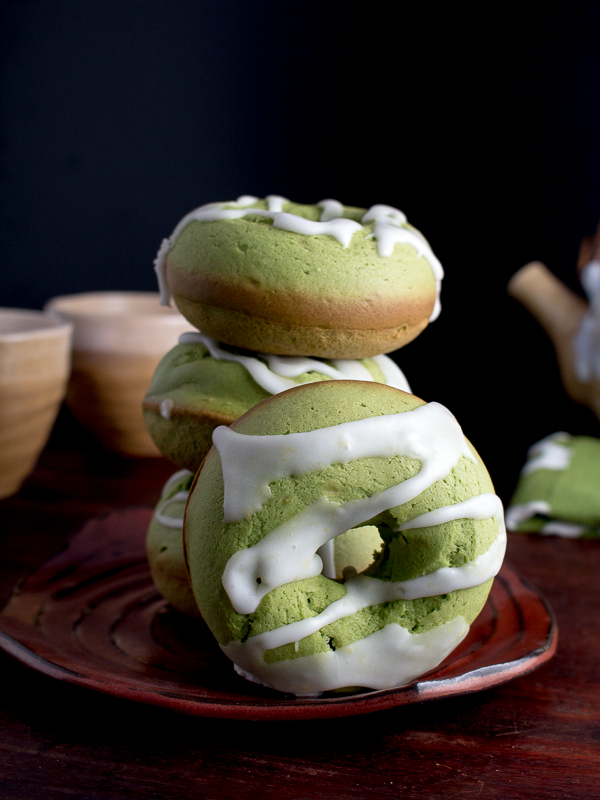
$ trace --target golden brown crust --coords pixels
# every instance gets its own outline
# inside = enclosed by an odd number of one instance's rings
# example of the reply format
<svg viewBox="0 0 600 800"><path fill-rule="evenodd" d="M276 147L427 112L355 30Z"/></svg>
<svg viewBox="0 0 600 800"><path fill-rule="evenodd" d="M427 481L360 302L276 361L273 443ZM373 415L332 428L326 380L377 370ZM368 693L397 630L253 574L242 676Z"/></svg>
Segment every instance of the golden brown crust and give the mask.
<svg viewBox="0 0 600 800"><path fill-rule="evenodd" d="M230 425L237 417L229 414L225 414L208 409L201 409L197 407L189 407L175 404L170 413L169 420L177 417L194 419L196 421L207 421L216 426L223 425ZM145 398L143 402L143 408L160 415L160 401L149 398Z"/></svg>
<svg viewBox="0 0 600 800"><path fill-rule="evenodd" d="M168 283L174 298L185 299L188 303L212 307L251 317L258 317L282 325L297 327L316 327L324 329L353 331L357 330L390 329L406 326L413 328L425 320L425 326L432 312L435 300L435 290L424 295L414 291L405 291L401 297L393 299L375 293L360 298L334 301L331 297L321 297L295 292L272 290L262 285L255 284L246 278L234 282L227 277L201 273L191 274L168 263L167 273Z"/></svg>
<svg viewBox="0 0 600 800"><path fill-rule="evenodd" d="M283 323L195 302L179 295L174 295L175 303L183 315L195 326L216 340L235 346L242 341L245 348L259 352L267 352L275 355L306 356L325 358L366 358L396 350L414 339L428 325L428 316L422 317L414 324L402 324L395 327L379 329L334 329L315 325L303 327Z"/></svg>

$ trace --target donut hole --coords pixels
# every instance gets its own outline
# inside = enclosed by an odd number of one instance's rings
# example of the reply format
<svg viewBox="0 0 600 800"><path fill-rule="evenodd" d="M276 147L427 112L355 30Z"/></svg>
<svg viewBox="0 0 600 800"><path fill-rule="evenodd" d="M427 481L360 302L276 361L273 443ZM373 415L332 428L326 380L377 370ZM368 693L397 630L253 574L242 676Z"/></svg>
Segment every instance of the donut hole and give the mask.
<svg viewBox="0 0 600 800"><path fill-rule="evenodd" d="M336 538L334 544L334 559L336 579L343 580L355 573L361 573L368 569L375 561L384 546L384 542L380 535L378 527L374 525L366 525L349 530Z"/></svg>

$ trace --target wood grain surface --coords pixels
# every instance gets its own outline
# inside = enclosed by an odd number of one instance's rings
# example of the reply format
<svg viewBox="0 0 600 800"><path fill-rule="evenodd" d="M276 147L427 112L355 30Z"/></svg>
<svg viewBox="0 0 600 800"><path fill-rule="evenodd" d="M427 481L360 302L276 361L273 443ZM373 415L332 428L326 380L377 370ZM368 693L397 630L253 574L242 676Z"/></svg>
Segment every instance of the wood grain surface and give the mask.
<svg viewBox="0 0 600 800"><path fill-rule="evenodd" d="M547 597L558 619L560 634L557 656L539 670L497 688L466 696L407 706L358 717L290 722L251 722L197 718L104 695L49 678L0 653L0 799L6 800L53 800L67 798L126 800L153 798L358 798L600 798L600 543L513 535L509 541L509 561ZM127 460L100 450L85 434L63 418L38 466L19 494L0 503L0 602L4 605L22 574L43 562L89 519L128 506L152 506L173 467L162 459Z"/></svg>

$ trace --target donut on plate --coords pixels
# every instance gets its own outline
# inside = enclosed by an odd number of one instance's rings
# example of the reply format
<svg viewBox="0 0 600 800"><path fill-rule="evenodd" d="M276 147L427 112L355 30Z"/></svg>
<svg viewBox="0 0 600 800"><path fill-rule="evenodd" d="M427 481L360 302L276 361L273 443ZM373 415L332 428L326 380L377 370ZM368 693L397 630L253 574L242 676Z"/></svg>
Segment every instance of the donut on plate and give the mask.
<svg viewBox="0 0 600 800"><path fill-rule="evenodd" d="M327 200L314 205L296 204L276 195L265 198L243 197L234 202L204 205L184 217L161 247L155 263L164 303L172 295L179 310L193 325L222 343L270 354L344 358L362 358L393 351L414 339L439 312L439 289L444 271L422 234L408 224L402 211L379 204L366 210Z"/></svg>
<svg viewBox="0 0 600 800"><path fill-rule="evenodd" d="M146 553L153 581L160 594L176 609L187 616L199 617L200 613L191 590L184 560L182 534L184 512L189 490L194 474L187 470L181 470L172 475L164 486L147 532L146 541Z"/></svg>
<svg viewBox="0 0 600 800"><path fill-rule="evenodd" d="M266 355L223 346L201 333L191 332L182 335L177 346L167 353L158 366L143 403L146 426L161 453L179 467L196 471L211 446L213 430L220 425L228 425L263 399L299 384L334 379L351 379L372 380L394 386L405 391L411 390L400 368L386 355L360 360L346 359L332 360Z"/></svg>
<svg viewBox="0 0 600 800"><path fill-rule="evenodd" d="M192 589L203 616L222 649L242 676L284 692L307 695L348 687L390 688L410 683L439 664L463 638L483 606L502 561L506 542L502 508L484 466L448 409L378 383L336 381L307 384L265 400L235 422L214 432L214 446L192 485L184 522L184 547ZM347 568L345 582L336 581L326 568L331 539L360 525L376 525L385 544L372 563L360 575Z"/></svg>

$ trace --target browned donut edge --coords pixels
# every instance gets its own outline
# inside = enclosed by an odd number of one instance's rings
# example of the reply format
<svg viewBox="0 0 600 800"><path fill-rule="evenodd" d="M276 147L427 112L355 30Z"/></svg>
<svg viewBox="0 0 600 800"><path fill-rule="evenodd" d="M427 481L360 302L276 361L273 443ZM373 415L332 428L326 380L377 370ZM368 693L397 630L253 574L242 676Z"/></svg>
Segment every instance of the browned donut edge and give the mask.
<svg viewBox="0 0 600 800"><path fill-rule="evenodd" d="M335 329L317 326L296 326L261 317L207 305L174 294L175 303L182 314L196 327L206 334L223 343L255 351L279 355L350 359L357 358L366 358L396 350L416 338L428 324L429 316L422 317L414 324L406 323L386 329Z"/></svg>
<svg viewBox="0 0 600 800"><path fill-rule="evenodd" d="M376 292L372 294L346 300L338 299L342 288L337 286L338 300L330 296L312 296L307 293L285 291L254 283L243 277L236 281L216 275L194 274L178 269L176 265L167 262L167 281L172 294L190 301L253 317L258 317L284 325L299 327L316 327L337 330L373 330L398 328L405 325L414 327L423 319L429 319L435 302L435 287L425 295L416 291L407 291L399 298L386 297Z"/></svg>

